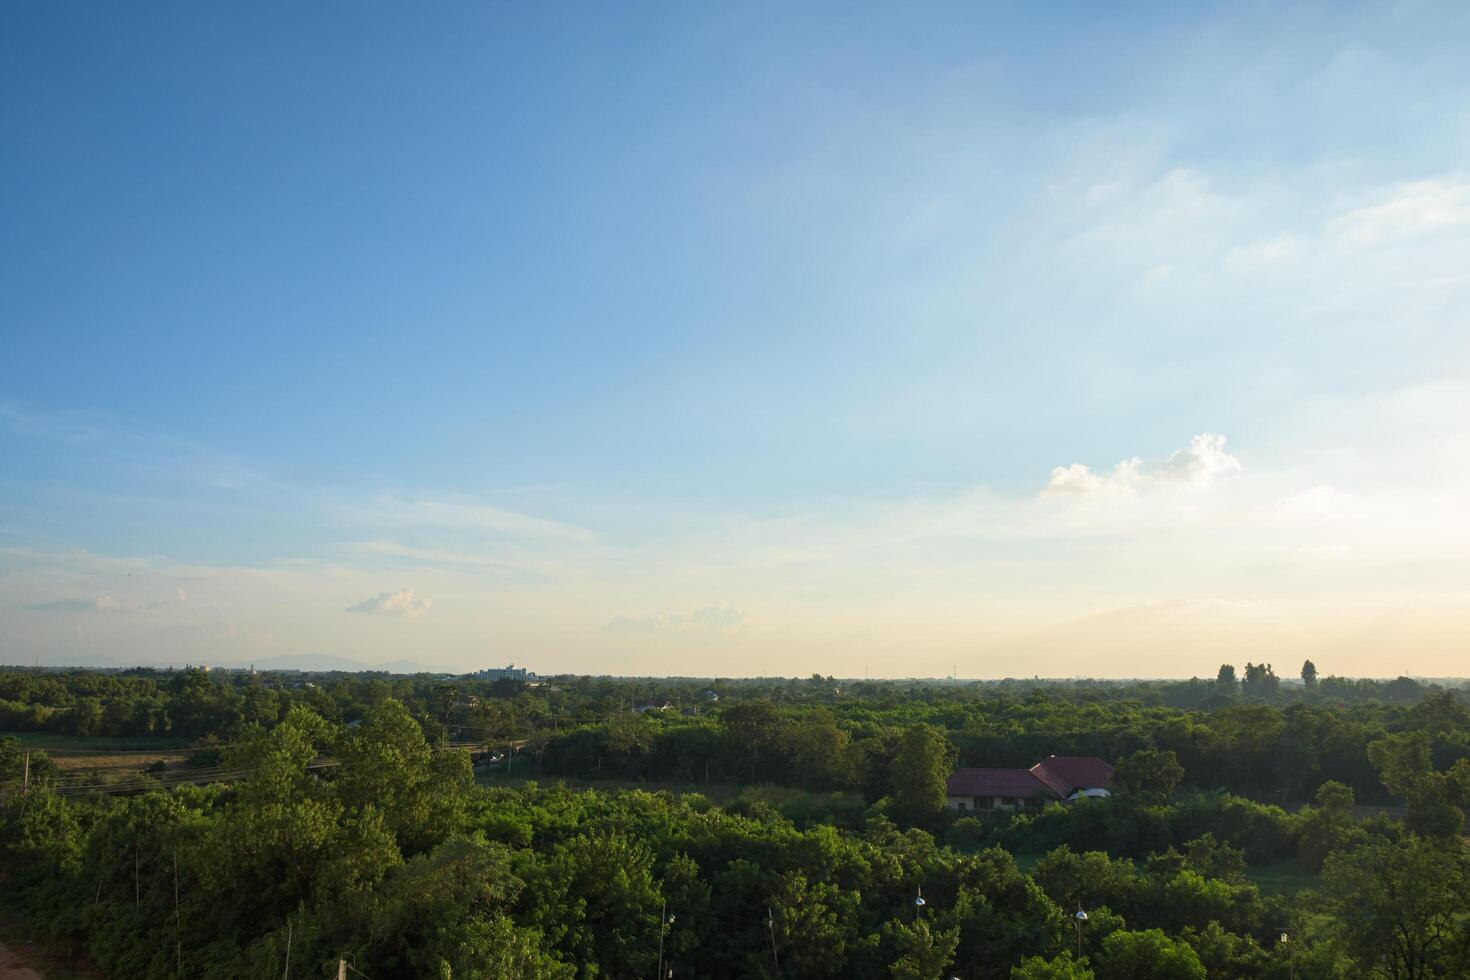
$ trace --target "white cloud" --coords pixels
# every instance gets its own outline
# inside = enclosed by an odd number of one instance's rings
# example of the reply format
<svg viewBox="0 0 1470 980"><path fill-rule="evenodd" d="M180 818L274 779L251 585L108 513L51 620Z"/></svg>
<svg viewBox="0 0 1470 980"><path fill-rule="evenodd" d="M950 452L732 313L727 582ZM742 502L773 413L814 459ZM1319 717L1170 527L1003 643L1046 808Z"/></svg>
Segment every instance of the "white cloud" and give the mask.
<svg viewBox="0 0 1470 980"><path fill-rule="evenodd" d="M639 616L619 616L607 623L605 629L613 631L702 632L718 634L733 632L744 628L748 622L748 614L723 600L712 605L697 609L689 613L670 613L664 612Z"/></svg>
<svg viewBox="0 0 1470 980"><path fill-rule="evenodd" d="M1086 464L1077 463L1054 468L1041 494L1047 495L1088 494L1131 495L1150 487L1206 488L1223 476L1241 470L1240 461L1224 451L1225 436L1211 433L1202 433L1192 438L1189 446L1173 453L1158 465L1148 465L1139 456L1123 460L1106 473L1093 472Z"/></svg>
<svg viewBox="0 0 1470 980"><path fill-rule="evenodd" d="M402 616L412 621L432 607L432 601L429 597L418 598L412 588L389 593L385 592L349 607L345 611L353 613L378 613Z"/></svg>
<svg viewBox="0 0 1470 980"><path fill-rule="evenodd" d="M1356 244L1373 245L1419 236L1459 226L1470 225L1470 184L1441 179L1410 182L1400 185L1385 199L1377 203L1348 211L1333 222L1332 227L1340 236Z"/></svg>

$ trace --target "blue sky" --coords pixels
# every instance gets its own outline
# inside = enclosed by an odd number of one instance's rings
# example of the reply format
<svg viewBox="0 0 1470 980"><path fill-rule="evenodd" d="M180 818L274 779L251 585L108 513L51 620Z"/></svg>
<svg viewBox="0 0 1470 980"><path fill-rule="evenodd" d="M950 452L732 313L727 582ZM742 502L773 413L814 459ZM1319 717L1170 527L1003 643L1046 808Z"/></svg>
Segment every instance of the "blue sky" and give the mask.
<svg viewBox="0 0 1470 980"><path fill-rule="evenodd" d="M431 13L383 4L252 7L9 5L0 20L0 660L239 661L313 652L464 667L512 659L552 670L920 674L1209 673L1223 656L1297 662L1304 653L1343 673L1451 673L1467 639L1465 434L1470 240L1470 13L1458 4L1145 6L834 5L445 7Z"/></svg>

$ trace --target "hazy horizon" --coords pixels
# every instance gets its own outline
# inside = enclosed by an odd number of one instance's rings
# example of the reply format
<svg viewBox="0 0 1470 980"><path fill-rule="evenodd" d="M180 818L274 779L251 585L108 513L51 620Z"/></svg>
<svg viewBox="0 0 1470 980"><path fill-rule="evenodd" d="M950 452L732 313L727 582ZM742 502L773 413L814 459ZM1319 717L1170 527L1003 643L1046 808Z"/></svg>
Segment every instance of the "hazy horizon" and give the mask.
<svg viewBox="0 0 1470 980"><path fill-rule="evenodd" d="M0 663L0 669L22 669L100 671L168 671L203 668L231 673L255 670L259 672L338 673L387 673L395 675L434 674L466 676L488 667L506 667L505 662L466 669L452 669L433 664L401 660L371 663L344 656L300 654L237 663L167 662L107 662L94 658L93 662L22 664ZM826 675L828 680L847 683L879 682L883 683L984 684L1009 682L1051 684L1086 683L1115 684L1214 681L1214 675L1022 675L966 676L887 674L872 673L865 675ZM526 664L510 664L531 671L538 680L587 677L626 681L716 682L807 681L810 675L638 674L563 671ZM1338 677L1344 680L1386 682L1406 677L1421 684L1470 685L1470 675L1398 675L1364 676L1335 675L1330 671L1321 671L1320 678ZM1275 672L1282 688L1302 687L1303 681L1299 674L1289 669ZM1244 663L1231 665L1242 669Z"/></svg>
<svg viewBox="0 0 1470 980"><path fill-rule="evenodd" d="M1469 8L1447 3L1149 8L793 5L414 9L374 5L219 7L8 5L0 21L0 342L0 662L239 663L308 655L474 669L513 661L543 673L714 676L1190 677L1262 660L1288 678L1310 657L1325 675L1454 677L1470 640L1470 111Z"/></svg>

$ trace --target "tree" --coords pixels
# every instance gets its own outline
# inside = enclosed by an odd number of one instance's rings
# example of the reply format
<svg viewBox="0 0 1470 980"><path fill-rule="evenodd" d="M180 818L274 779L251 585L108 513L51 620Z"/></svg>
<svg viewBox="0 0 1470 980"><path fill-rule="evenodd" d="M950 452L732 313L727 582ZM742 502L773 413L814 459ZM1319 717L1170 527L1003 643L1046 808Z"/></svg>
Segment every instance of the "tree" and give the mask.
<svg viewBox="0 0 1470 980"><path fill-rule="evenodd" d="M1324 910L1337 942L1366 975L1380 971L1394 980L1417 980L1428 977L1465 976L1467 931L1462 907L1470 882L1470 859L1460 841L1446 842L1410 837L1397 842L1377 840L1350 852L1333 854L1327 860L1322 874Z"/></svg>
<svg viewBox="0 0 1470 980"><path fill-rule="evenodd" d="M795 872L784 875L771 901L773 935L782 954L782 968L794 976L819 978L845 976L846 946L857 936L849 934L860 904L858 894L830 884L809 881L805 875Z"/></svg>
<svg viewBox="0 0 1470 980"><path fill-rule="evenodd" d="M1206 980L1206 971L1196 952L1183 941L1171 939L1159 928L1140 931L1116 931L1104 940L1097 972L1098 980Z"/></svg>
<svg viewBox="0 0 1470 980"><path fill-rule="evenodd" d="M372 804L381 811L406 853L417 853L454 828L441 825L434 818L434 798L439 794L457 792L462 786L434 779L433 753L420 727L400 700L389 698L369 711L362 724L343 738L339 753L341 761L337 783L343 804L352 809Z"/></svg>
<svg viewBox="0 0 1470 980"><path fill-rule="evenodd" d="M23 749L18 738L9 735L0 737L0 790L10 787L19 787L26 778L27 754L29 758L29 780L32 787L52 782L59 776L61 771L48 757L44 751Z"/></svg>
<svg viewBox="0 0 1470 980"><path fill-rule="evenodd" d="M1104 904L1115 909L1132 907L1142 884L1132 861L1123 858L1113 859L1104 851L1089 851L1078 854L1065 844L1046 854L1033 870L1032 877L1063 911L1082 906L1090 911Z"/></svg>
<svg viewBox="0 0 1470 980"><path fill-rule="evenodd" d="M965 864L974 866L964 875L963 886L954 903L949 920L960 927L961 935L956 962L991 964L1014 963L1023 957L1054 952L1058 935L1063 935L1071 926L1066 916L1034 880L1020 872L1011 854L999 847L992 847L965 859Z"/></svg>
<svg viewBox="0 0 1470 980"><path fill-rule="evenodd" d="M355 903L340 902L334 911L349 928L354 915L365 915L373 945L368 954L380 967L396 964L400 975L427 976L448 974L457 980L498 980L504 976L533 980L570 980L577 971L543 952L538 931L517 928L505 913L524 885L511 871L505 848L463 838L452 838L404 865L377 892L362 913Z"/></svg>
<svg viewBox="0 0 1470 980"><path fill-rule="evenodd" d="M585 976L634 977L650 974L656 966L658 919L663 897L652 874L653 856L647 844L633 836L609 835L579 835L555 847L521 902L539 927L575 962L602 968Z"/></svg>
<svg viewBox="0 0 1470 980"><path fill-rule="evenodd" d="M1316 794L1316 806L1304 808L1300 815L1297 832L1299 860L1305 869L1318 874L1328 855L1343 848L1356 832L1361 833L1352 817L1355 798L1351 788L1339 782L1330 781L1322 783Z"/></svg>
<svg viewBox="0 0 1470 980"><path fill-rule="evenodd" d="M892 778L895 789L894 812L899 819L915 824L931 824L944 814L947 804L947 783L957 753L942 730L928 725L916 725L905 730L899 741L892 768Z"/></svg>
<svg viewBox="0 0 1470 980"><path fill-rule="evenodd" d="M818 708L806 714L788 731L787 738L796 778L801 786L815 790L829 790L847 784L849 776L848 767L848 749L850 738L837 724L834 715L826 708Z"/></svg>
<svg viewBox="0 0 1470 980"><path fill-rule="evenodd" d="M1093 980L1094 974L1084 961L1075 960L1069 950L1054 958L1049 960L1039 956L1026 958L1017 966L1012 968L1010 976L1011 980Z"/></svg>
<svg viewBox="0 0 1470 980"><path fill-rule="evenodd" d="M1158 805L1165 803L1183 777L1184 771L1174 752L1170 750L1142 749L1121 761L1114 775L1113 784L1120 796L1127 797L1147 804Z"/></svg>
<svg viewBox="0 0 1470 980"><path fill-rule="evenodd" d="M783 719L778 709L767 700L745 700L727 709L722 713L722 721L741 749L748 749L750 753L750 779L755 778L760 749L773 741L776 737Z"/></svg>
<svg viewBox="0 0 1470 980"><path fill-rule="evenodd" d="M1216 682L1218 686L1234 691L1236 687L1237 681L1236 671L1234 666L1229 664L1222 664L1218 670Z"/></svg>
<svg viewBox="0 0 1470 980"><path fill-rule="evenodd" d="M1460 758L1448 771L1438 772L1432 768L1431 755L1432 743L1429 735L1423 731L1397 733L1368 745L1368 757L1379 770L1381 780L1390 791L1405 798L1408 805L1405 824L1414 833L1438 837L1455 837L1464 830L1465 809L1470 803L1470 759Z"/></svg>
<svg viewBox="0 0 1470 980"><path fill-rule="evenodd" d="M1312 661L1309 659L1304 662L1301 671L1301 676L1304 686L1308 689L1315 689L1317 685L1317 669Z"/></svg>
<svg viewBox="0 0 1470 980"><path fill-rule="evenodd" d="M1242 681L1242 692L1245 696L1270 700L1275 698L1279 685L1279 679L1270 664L1254 664L1247 662L1245 669L1245 675Z"/></svg>
<svg viewBox="0 0 1470 980"><path fill-rule="evenodd" d="M573 980L577 974L575 966L563 962L541 948L539 932L518 928L506 915L496 914L491 917L468 918L450 927L440 926L436 931L434 947L446 948L446 954L438 959L439 975L454 980L502 980L513 977L517 980Z"/></svg>
<svg viewBox="0 0 1470 980"><path fill-rule="evenodd" d="M890 967L890 976L896 980L937 980L952 961L959 936L959 928L943 930L932 927L927 919L922 917L911 923L890 922L890 936L900 953Z"/></svg>
<svg viewBox="0 0 1470 980"><path fill-rule="evenodd" d="M653 724L645 714L629 712L619 712L609 717L606 727L606 745L611 752L621 755L630 755L647 751L654 743L655 733Z"/></svg>

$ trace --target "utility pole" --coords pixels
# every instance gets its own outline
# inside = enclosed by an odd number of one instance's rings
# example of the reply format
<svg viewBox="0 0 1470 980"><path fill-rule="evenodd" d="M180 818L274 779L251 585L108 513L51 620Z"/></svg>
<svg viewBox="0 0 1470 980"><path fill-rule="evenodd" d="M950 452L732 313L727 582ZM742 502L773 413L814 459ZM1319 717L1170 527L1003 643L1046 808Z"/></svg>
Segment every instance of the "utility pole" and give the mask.
<svg viewBox="0 0 1470 980"><path fill-rule="evenodd" d="M772 946L773 960L776 976L779 979L781 975L775 935L774 930L774 918L771 910L768 906L768 915L767 924Z"/></svg>
<svg viewBox="0 0 1470 980"><path fill-rule="evenodd" d="M183 978L181 959L181 918L179 904L179 893L178 860L176 851L174 855L174 887L176 931L176 970L179 976Z"/></svg>
<svg viewBox="0 0 1470 980"><path fill-rule="evenodd" d="M664 942L666 933L671 929L676 917L672 915L666 915L666 901L661 902L660 920L658 972L657 976L658 980L666 980L673 972L671 964L666 973L664 967Z"/></svg>

